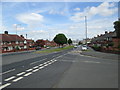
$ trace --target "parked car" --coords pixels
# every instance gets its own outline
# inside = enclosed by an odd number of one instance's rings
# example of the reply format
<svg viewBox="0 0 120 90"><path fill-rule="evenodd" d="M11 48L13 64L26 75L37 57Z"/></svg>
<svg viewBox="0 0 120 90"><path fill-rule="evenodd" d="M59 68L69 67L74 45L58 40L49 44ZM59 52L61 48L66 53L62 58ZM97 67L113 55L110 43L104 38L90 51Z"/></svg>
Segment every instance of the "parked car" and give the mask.
<svg viewBox="0 0 120 90"><path fill-rule="evenodd" d="M50 47L45 47L48 49L50 49Z"/></svg>
<svg viewBox="0 0 120 90"><path fill-rule="evenodd" d="M34 49L39 50L41 49L41 47L37 47Z"/></svg>
<svg viewBox="0 0 120 90"><path fill-rule="evenodd" d="M77 48L76 44L74 47L75 48Z"/></svg>
<svg viewBox="0 0 120 90"><path fill-rule="evenodd" d="M83 45L82 48L82 50L87 50L87 46L85 45Z"/></svg>

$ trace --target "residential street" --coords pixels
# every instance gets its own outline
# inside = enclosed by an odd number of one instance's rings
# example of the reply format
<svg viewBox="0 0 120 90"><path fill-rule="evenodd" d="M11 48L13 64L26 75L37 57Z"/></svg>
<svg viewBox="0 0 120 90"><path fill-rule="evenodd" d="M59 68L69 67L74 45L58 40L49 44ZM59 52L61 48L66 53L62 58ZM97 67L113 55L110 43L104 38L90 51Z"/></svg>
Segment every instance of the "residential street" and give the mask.
<svg viewBox="0 0 120 90"><path fill-rule="evenodd" d="M12 56L14 55L3 56L3 71L0 75L2 75L3 83L1 87L0 85L0 89L3 88L118 88L118 61L116 57L118 57L118 55L112 54L113 59L108 58L109 56L109 54L105 54L106 57L103 58L103 53L99 53L99 58L98 56L94 54L94 53L98 54L94 51L90 50L81 52L81 48L79 47L80 48L58 52L47 54L40 54L32 52L31 53L27 53L16 55ZM90 52L94 52L93 55L89 55Z"/></svg>

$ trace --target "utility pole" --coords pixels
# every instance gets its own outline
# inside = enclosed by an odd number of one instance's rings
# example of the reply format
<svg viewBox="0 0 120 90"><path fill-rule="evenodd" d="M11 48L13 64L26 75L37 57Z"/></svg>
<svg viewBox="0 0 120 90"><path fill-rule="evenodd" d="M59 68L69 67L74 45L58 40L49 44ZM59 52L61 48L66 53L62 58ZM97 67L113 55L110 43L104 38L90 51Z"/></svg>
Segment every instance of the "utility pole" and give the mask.
<svg viewBox="0 0 120 90"><path fill-rule="evenodd" d="M87 16L85 16L85 30L86 42L86 46L87 44Z"/></svg>

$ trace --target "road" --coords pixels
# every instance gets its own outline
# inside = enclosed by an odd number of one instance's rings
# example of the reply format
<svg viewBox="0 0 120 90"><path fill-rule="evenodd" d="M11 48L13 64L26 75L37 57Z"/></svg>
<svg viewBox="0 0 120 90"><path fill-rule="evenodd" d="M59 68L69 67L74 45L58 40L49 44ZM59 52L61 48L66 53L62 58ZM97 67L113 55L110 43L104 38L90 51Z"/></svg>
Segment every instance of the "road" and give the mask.
<svg viewBox="0 0 120 90"><path fill-rule="evenodd" d="M4 56L3 59L3 72L1 73L2 77L2 84L0 87L0 89L5 88L118 88L118 61L104 58L89 56L80 54L80 52L81 52L79 48L76 49L63 51L61 52L57 52L49 54L43 55L39 55L35 53L31 53L8 56ZM6 61L10 60L9 61L9 62Z"/></svg>

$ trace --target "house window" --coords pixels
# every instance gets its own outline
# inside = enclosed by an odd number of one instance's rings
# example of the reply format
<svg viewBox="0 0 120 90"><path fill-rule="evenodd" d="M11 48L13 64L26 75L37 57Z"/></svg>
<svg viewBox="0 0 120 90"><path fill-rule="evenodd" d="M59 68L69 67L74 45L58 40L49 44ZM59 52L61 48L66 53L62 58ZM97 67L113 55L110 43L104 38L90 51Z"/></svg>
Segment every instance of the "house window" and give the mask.
<svg viewBox="0 0 120 90"><path fill-rule="evenodd" d="M16 44L18 44L18 41L16 41Z"/></svg>

